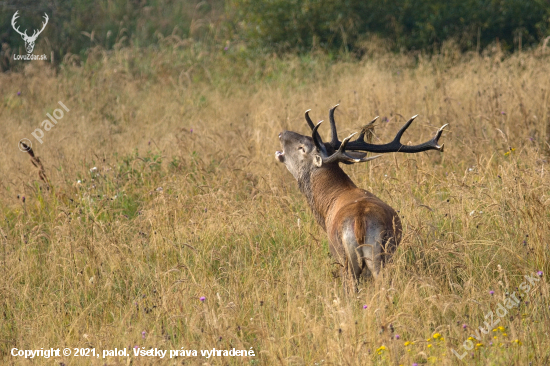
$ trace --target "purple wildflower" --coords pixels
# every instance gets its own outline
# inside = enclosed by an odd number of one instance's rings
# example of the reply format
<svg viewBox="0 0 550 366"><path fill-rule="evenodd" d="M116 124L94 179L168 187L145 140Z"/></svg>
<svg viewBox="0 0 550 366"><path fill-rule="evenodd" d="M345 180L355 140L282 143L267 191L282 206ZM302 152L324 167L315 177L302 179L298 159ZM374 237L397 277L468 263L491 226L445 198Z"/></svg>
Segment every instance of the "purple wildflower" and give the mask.
<svg viewBox="0 0 550 366"><path fill-rule="evenodd" d="M543 273L543 271L538 271L537 274L539 277L542 277Z"/></svg>
<svg viewBox="0 0 550 366"><path fill-rule="evenodd" d="M491 294L489 295L494 295L494 291L492 290L488 292Z"/></svg>
<svg viewBox="0 0 550 366"><path fill-rule="evenodd" d="M203 302L207 299L203 296L202 297L201 296L199 300L202 302Z"/></svg>
<svg viewBox="0 0 550 366"><path fill-rule="evenodd" d="M397 333L395 336L396 341L397 340L401 339L400 338L400 337Z"/></svg>
<svg viewBox="0 0 550 366"><path fill-rule="evenodd" d="M21 91L18 91L17 94L19 97L21 95Z"/></svg>
<svg viewBox="0 0 550 366"><path fill-rule="evenodd" d="M464 323L462 326L463 329L466 329L467 327L466 323L465 325Z"/></svg>
<svg viewBox="0 0 550 366"><path fill-rule="evenodd" d="M141 335L142 333L142 338L145 339L146 335L146 331L142 331Z"/></svg>
<svg viewBox="0 0 550 366"><path fill-rule="evenodd" d="M365 304L364 306L363 304L363 309L367 309L368 307L369 306Z"/></svg>

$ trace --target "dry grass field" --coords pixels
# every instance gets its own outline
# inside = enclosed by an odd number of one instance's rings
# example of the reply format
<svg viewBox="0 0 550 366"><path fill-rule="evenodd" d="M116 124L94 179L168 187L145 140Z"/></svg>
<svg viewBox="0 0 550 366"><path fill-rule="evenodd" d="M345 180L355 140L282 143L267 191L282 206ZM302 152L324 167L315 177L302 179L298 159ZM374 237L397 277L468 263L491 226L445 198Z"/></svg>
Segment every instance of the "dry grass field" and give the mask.
<svg viewBox="0 0 550 366"><path fill-rule="evenodd" d="M504 57L497 49L482 56L457 55L452 49L432 58L381 53L359 62L332 62L321 56L241 60L228 55L188 54L168 46L146 54L126 48L108 54L97 50L85 64L54 71L39 62L29 62L22 73L0 74L0 296L0 359L3 364L91 365L459 365L550 365L550 285L550 163L546 152L550 131L550 57L537 50ZM280 147L277 134L285 129L308 133L303 112L311 107L314 120L328 119L328 109L339 102L336 118L342 138L380 114L375 130L377 143L389 141L409 116L420 114L402 140L414 144L429 139L442 124L450 124L440 141L445 143L445 153L388 154L372 162L344 168L360 188L368 189L401 213L405 238L379 280L360 282L357 294L347 295L328 252L326 235L315 222L292 176L273 156ZM29 360L11 355L12 349L31 350L51 348L95 348L100 357L62 356ZM30 134L59 107L60 100L69 110L39 142ZM133 349L197 350L199 356L157 357L133 356ZM254 350L254 357L201 357L200 350ZM44 167L42 176L17 143L27 137ZM102 350L126 349L129 356L102 357ZM520 303L506 311L502 307L513 295ZM525 275L532 276L530 288L520 287ZM324 139L330 135L328 126L321 127Z"/></svg>

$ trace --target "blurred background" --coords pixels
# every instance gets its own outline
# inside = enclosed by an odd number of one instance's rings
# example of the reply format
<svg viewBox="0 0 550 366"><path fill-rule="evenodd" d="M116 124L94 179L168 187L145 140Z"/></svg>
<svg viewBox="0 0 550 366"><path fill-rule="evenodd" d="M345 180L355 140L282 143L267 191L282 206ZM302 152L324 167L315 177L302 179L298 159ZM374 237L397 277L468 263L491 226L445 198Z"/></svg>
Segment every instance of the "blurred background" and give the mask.
<svg viewBox="0 0 550 366"><path fill-rule="evenodd" d="M280 0L261 1L241 0L180 1L166 0L103 0L99 1L85 0L8 0L0 2L0 41L2 45L2 59L1 66L3 71L19 66L8 55L22 51L21 37L12 28L10 24L13 13L19 10L21 17L17 20L22 29L39 29L44 11L50 16L49 24L38 40L39 45L35 53L54 54L53 62L57 64L68 58L74 62L81 62L87 58L90 49L99 48L110 50L122 47L156 47L161 41L174 43L182 47L196 42L203 48L213 47L226 50L233 44L239 44L241 51L254 54L300 52L322 52L334 57L343 55L360 58L372 48L372 38L376 37L384 47L394 51L415 51L438 52L445 42L452 41L462 51L482 51L489 45L496 42L508 53L542 42L550 33L550 4L548 0L422 0L345 0L296 0L292 1Z"/></svg>

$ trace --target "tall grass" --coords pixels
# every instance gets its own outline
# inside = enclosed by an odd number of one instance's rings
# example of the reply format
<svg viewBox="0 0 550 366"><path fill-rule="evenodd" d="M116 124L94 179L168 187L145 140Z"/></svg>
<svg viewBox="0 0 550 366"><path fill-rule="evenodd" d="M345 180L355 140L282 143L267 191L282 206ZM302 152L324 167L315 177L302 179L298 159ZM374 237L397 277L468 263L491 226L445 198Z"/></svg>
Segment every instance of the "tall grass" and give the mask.
<svg viewBox="0 0 550 366"><path fill-rule="evenodd" d="M196 357L172 359L121 357L102 359L67 357L35 360L40 364L173 364L343 364L360 365L461 364L450 349L463 353L462 344L485 320L485 315L521 284L524 275L542 271L542 278L528 298L499 322L504 330L490 331L464 359L468 365L549 364L549 287L550 185L545 148L548 140L550 67L548 57L535 50L504 59L498 49L483 56L459 56L453 49L432 58L380 54L360 62L331 62L322 56L252 59L237 44L216 52L165 45L156 53L124 48L110 53L99 50L81 67L65 66L58 75L38 62L29 63L23 73L1 74L0 131L0 235L0 359L6 363L26 363L9 355L12 348L24 349L94 347L98 350L138 347L168 349L255 349L255 358ZM325 233L317 226L291 175L272 156L279 147L277 135L283 128L308 133L302 111L311 108L314 118L324 119L333 104L341 103L336 115L342 136L380 114L376 142L388 141L410 115L420 114L403 139L415 143L428 139L442 123L450 123L443 153L389 154L368 164L344 167L356 183L398 209L404 225L404 239L379 280L362 282L356 295L347 296L329 255ZM70 109L39 143L30 135L60 101ZM42 181L27 155L17 150L17 141L28 137L48 176Z"/></svg>

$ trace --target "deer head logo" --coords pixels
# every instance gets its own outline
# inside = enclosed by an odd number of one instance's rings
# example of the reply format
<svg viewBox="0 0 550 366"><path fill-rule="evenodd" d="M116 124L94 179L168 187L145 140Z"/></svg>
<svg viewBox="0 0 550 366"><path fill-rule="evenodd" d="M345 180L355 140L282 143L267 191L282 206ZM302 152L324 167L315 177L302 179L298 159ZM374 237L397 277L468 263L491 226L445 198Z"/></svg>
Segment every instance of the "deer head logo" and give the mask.
<svg viewBox="0 0 550 366"><path fill-rule="evenodd" d="M40 31L34 30L32 36L27 36L27 29L23 32L19 31L19 26L16 27L16 19L19 18L18 11L12 17L11 23L13 28L17 33L21 35L25 43L25 47L28 54L32 53L35 46L35 42L39 34L43 31L47 24L49 19L46 12L44 16L45 21Z"/></svg>

